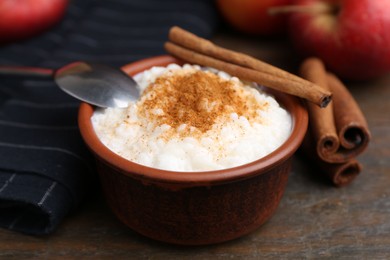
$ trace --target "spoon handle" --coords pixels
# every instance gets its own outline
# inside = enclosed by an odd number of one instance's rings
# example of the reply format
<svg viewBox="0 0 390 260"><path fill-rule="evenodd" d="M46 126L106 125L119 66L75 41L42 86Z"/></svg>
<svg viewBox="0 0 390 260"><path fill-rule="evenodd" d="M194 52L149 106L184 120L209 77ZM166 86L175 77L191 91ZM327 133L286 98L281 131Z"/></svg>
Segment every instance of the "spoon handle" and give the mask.
<svg viewBox="0 0 390 260"><path fill-rule="evenodd" d="M0 66L0 76L11 76L9 75L18 76L28 76L47 77L53 77L54 70L45 68L30 67L16 66Z"/></svg>

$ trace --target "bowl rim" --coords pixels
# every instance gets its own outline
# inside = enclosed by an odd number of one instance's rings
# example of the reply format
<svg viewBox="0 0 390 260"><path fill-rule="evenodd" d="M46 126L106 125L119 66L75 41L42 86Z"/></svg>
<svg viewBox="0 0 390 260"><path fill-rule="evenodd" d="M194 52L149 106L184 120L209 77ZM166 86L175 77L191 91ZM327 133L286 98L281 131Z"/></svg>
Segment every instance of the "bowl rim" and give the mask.
<svg viewBox="0 0 390 260"><path fill-rule="evenodd" d="M290 135L286 141L274 151L264 157L246 164L230 168L220 170L204 171L184 172L164 170L145 166L128 160L116 154L103 144L97 136L94 130L90 119L94 111L94 106L84 102L81 103L78 114L78 123L80 132L84 141L90 150L102 161L112 167L120 171L124 175L142 180L163 183L184 183L192 185L208 185L212 183L224 183L244 179L261 174L289 159L299 147L302 142L307 130L308 122L308 112L303 102L299 98L286 94L271 90L266 90L277 99L290 114L292 118L292 130ZM185 64L185 62L168 55L162 55L144 59L124 65L121 69L132 76L153 66L165 66L171 63Z"/></svg>

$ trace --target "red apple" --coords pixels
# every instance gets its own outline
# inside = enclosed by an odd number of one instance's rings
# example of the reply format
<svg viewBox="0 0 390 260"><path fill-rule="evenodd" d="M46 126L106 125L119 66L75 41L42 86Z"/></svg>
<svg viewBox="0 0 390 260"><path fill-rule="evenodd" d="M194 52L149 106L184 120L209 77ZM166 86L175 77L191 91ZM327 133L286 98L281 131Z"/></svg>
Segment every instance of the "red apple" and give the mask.
<svg viewBox="0 0 390 260"><path fill-rule="evenodd" d="M273 35L280 34L286 30L286 17L282 16L273 16L268 13L268 8L283 5L289 4L292 0L217 0L216 2L221 14L230 25L240 31L245 33L257 35Z"/></svg>
<svg viewBox="0 0 390 260"><path fill-rule="evenodd" d="M4 43L28 38L44 31L51 27L61 19L68 4L68 0L0 0L0 43Z"/></svg>
<svg viewBox="0 0 390 260"><path fill-rule="evenodd" d="M292 3L300 8L292 8L289 20L289 29L292 40L297 49L302 53L306 55L313 55L321 58L329 69L341 77L346 79L357 80L368 79L380 76L390 71L390 0L296 0Z"/></svg>

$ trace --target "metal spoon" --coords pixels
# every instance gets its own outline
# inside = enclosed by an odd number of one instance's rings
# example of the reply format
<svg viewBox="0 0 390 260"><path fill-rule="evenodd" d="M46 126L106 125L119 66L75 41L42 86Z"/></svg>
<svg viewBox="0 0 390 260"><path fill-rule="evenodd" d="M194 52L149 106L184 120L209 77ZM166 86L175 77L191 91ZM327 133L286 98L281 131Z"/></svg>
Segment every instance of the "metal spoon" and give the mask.
<svg viewBox="0 0 390 260"><path fill-rule="evenodd" d="M126 107L128 102L137 100L139 96L139 89L137 83L128 75L122 71L105 65L93 63L81 62L75 62L56 70L39 68L23 67L0 66L0 75L15 75L32 76L53 77L56 83L63 91L80 100L100 107Z"/></svg>

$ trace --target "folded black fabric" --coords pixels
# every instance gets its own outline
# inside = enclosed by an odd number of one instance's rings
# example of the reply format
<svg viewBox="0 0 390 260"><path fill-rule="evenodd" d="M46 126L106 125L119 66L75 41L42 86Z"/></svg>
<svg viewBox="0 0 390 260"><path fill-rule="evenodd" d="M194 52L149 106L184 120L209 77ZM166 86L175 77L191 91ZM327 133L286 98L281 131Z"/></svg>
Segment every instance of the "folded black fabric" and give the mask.
<svg viewBox="0 0 390 260"><path fill-rule="evenodd" d="M96 176L90 154L82 142L77 125L77 113L79 102L61 91L50 78L45 78L0 76L0 226L6 228L30 234L48 234L55 230L63 218L79 206L91 186L97 184L94 180ZM77 60L83 60L103 63L118 67L130 62L155 55L164 54L163 45L167 38L169 28L175 24L204 37L210 37L217 25L218 20L212 1L206 0L109 0L72 0L67 10L67 14L59 25L44 34L27 41L0 47L0 65L15 65L56 68Z"/></svg>

